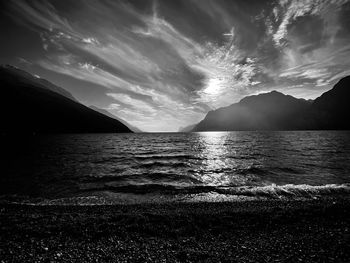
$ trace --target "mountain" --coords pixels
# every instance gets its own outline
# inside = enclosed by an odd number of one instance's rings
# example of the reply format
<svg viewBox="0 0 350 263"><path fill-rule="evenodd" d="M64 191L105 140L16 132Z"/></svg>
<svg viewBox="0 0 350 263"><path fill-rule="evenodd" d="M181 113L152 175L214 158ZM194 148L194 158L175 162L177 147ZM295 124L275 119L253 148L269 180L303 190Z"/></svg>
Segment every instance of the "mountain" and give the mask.
<svg viewBox="0 0 350 263"><path fill-rule="evenodd" d="M0 104L1 124L0 132L5 134L20 133L86 133L109 132L131 132L130 129L120 122L112 118L108 117L85 106L76 101L74 97L68 92L61 88L43 79L38 78L24 71L11 66L0 66L0 87L2 100Z"/></svg>
<svg viewBox="0 0 350 263"><path fill-rule="evenodd" d="M101 109L95 106L91 105L90 108L107 116L117 120L124 124L126 126L132 131L136 133L142 133L143 131L134 126L130 124L124 120L120 118L119 118L108 111L103 109Z"/></svg>
<svg viewBox="0 0 350 263"><path fill-rule="evenodd" d="M275 91L268 93L245 97L240 102L209 112L202 121L195 126L192 131L221 131L244 130L305 130L309 129L313 130L320 129L350 129L350 106L349 102L350 96L350 76L341 79L330 91L323 94L313 101L295 98L291 96Z"/></svg>
<svg viewBox="0 0 350 263"><path fill-rule="evenodd" d="M50 90L68 98L72 100L77 101L69 92L64 89L53 84L45 79L43 79L38 76L34 76L31 74L23 70L13 66L9 65L4 65L6 66L1 66L1 71L5 71L9 74L19 77L19 81L22 81L35 86Z"/></svg>
<svg viewBox="0 0 350 263"><path fill-rule="evenodd" d="M197 124L198 123L190 125L184 127L180 127L178 131L178 132L182 132L186 133L187 132L191 132Z"/></svg>
<svg viewBox="0 0 350 263"><path fill-rule="evenodd" d="M251 96L243 98L240 102L233 104L227 107L217 109L217 110L209 112L204 119L195 126L194 131L219 131L242 130L276 130L280 129L285 130L292 129L302 126L298 118L298 116L308 110L311 106L311 102L301 99L297 99L293 97L276 91L271 91L273 92Z"/></svg>
<svg viewBox="0 0 350 263"><path fill-rule="evenodd" d="M312 125L317 129L328 129L335 130L333 129L345 130L350 129L350 75L341 79L334 87L334 88L326 92L316 99L313 104L309 119L312 120Z"/></svg>

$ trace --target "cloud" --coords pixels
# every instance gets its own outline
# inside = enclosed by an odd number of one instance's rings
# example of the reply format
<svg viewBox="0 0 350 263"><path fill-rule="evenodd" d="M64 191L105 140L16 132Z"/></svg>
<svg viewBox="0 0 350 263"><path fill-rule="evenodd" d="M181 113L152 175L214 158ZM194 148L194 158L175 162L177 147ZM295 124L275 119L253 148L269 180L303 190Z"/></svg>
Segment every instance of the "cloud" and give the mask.
<svg viewBox="0 0 350 263"><path fill-rule="evenodd" d="M314 97L337 80L334 76L342 76L348 72L350 50L348 44L349 36L340 20L340 12L345 0L309 0L299 1L283 0L274 2L258 0L247 3L238 1L161 1L157 2L99 1L88 0L84 1L37 1L11 0L10 5L12 19L38 33L42 42L41 49L46 54L30 62L47 70L96 85L112 102L103 106L122 118L146 131L170 131L201 120L208 110L232 104L244 96L274 89L308 97ZM81 97L88 96L82 93Z"/></svg>
<svg viewBox="0 0 350 263"><path fill-rule="evenodd" d="M118 102L129 105L128 106L128 108L132 109L138 113L139 114L153 116L156 112L156 110L153 105L142 100L133 98L130 95L113 93L107 93L107 95L113 98Z"/></svg>
<svg viewBox="0 0 350 263"><path fill-rule="evenodd" d="M327 14L338 11L341 6L348 2L347 0L288 0L281 0L279 6L274 8L273 12L275 19L280 18L281 22L278 27L277 31L274 33L273 38L277 46L282 46L282 41L288 33L288 26L292 23L298 18L306 15L310 16L321 15L327 18Z"/></svg>
<svg viewBox="0 0 350 263"><path fill-rule="evenodd" d="M24 65L27 66L31 66L33 63L21 57L17 57L17 59L19 63Z"/></svg>

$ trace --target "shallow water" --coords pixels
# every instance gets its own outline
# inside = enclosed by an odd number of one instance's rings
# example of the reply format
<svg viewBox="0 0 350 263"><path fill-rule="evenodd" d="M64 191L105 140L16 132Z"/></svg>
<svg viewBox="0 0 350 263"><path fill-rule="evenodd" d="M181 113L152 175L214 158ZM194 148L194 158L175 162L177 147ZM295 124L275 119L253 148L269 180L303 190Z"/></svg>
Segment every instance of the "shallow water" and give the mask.
<svg viewBox="0 0 350 263"><path fill-rule="evenodd" d="M46 135L12 139L3 138L3 147L2 170L0 191L3 196L14 196L43 197L47 199L82 196L121 196L125 199L135 195L142 199L151 196L155 199L165 196L197 195L206 194L245 196L311 196L349 193L350 173L350 131L327 131L259 132L250 132L167 133L131 134L90 134Z"/></svg>

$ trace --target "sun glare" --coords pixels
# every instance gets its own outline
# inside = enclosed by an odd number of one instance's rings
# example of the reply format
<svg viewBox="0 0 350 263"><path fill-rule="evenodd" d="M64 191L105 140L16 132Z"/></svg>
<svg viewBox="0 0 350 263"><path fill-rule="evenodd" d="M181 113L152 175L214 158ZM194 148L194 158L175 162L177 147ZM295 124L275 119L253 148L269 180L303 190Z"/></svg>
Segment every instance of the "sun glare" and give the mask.
<svg viewBox="0 0 350 263"><path fill-rule="evenodd" d="M219 93L220 92L221 82L219 79L215 78L212 78L208 80L207 86L204 91L207 94L214 95Z"/></svg>

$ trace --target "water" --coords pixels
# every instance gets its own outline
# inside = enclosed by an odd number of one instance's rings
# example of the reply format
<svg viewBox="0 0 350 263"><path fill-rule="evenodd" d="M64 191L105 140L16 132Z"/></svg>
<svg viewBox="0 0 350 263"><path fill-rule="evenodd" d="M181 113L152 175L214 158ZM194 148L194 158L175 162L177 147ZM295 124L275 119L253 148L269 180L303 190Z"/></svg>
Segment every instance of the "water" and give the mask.
<svg viewBox="0 0 350 263"><path fill-rule="evenodd" d="M326 195L345 194L350 193L350 131L297 131L295 132L216 132L198 133L102 134L50 135L11 139L2 138L5 152L3 159L0 192L3 198L20 198L44 200L81 200L89 200L93 202L103 199L112 202L144 201L198 199L215 201L223 198L254 197L288 198Z"/></svg>

